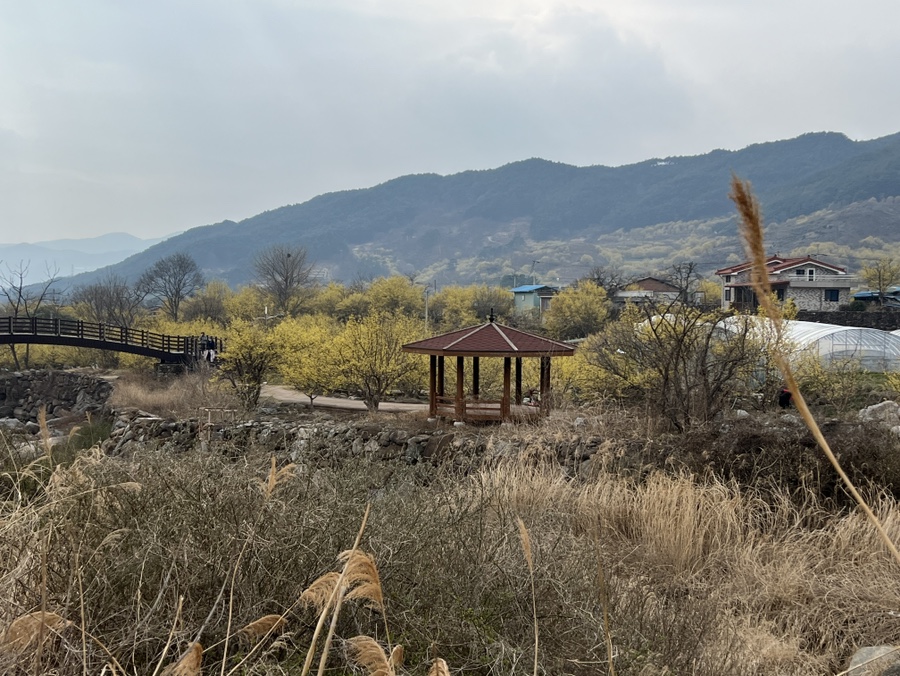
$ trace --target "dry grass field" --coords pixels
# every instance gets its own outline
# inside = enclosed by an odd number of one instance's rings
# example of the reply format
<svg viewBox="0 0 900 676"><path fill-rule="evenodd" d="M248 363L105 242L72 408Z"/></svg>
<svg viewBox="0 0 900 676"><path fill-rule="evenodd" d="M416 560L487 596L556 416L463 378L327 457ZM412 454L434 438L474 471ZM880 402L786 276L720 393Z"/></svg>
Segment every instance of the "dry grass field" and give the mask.
<svg viewBox="0 0 900 676"><path fill-rule="evenodd" d="M586 424L607 438L589 476L572 477L547 449L572 429L572 417L558 416L537 427L485 430L495 444L515 436L523 450L514 457L463 470L352 459L327 467L250 447L167 454L150 452L115 458L91 448L74 451L59 445L26 464L10 439L0 442L0 674L300 674L308 662L310 673L441 674L444 663L452 674L706 674L838 674L857 646L896 642L900 627L900 570L864 517L847 502L839 504L802 485L778 486L778 467L771 467L765 490L712 473L692 473L665 464L622 473L616 459L654 425L619 409L590 411ZM206 385L183 380L180 391L136 387L130 403L173 415L194 415L198 404L222 402ZM866 493L893 540L900 540L900 513L894 496L872 484ZM116 395L123 405L129 392L122 387Z"/></svg>

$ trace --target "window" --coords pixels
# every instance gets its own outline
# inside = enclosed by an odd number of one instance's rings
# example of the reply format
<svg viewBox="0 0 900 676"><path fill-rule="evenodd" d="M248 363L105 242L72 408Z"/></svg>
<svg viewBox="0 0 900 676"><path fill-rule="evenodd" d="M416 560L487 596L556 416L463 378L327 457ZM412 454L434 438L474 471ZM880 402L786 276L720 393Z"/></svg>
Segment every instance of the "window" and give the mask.
<svg viewBox="0 0 900 676"><path fill-rule="evenodd" d="M804 268L803 270L802 268L800 269L796 269L795 274L797 276L804 276L806 272Z"/></svg>
<svg viewBox="0 0 900 676"><path fill-rule="evenodd" d="M725 275L724 278L724 283L726 283L726 284L731 282L731 275Z"/></svg>
<svg viewBox="0 0 900 676"><path fill-rule="evenodd" d="M839 302L840 294L839 289L824 289L824 300L827 302Z"/></svg>
<svg viewBox="0 0 900 676"><path fill-rule="evenodd" d="M732 290L729 288L724 290L724 299L726 302L730 302L732 300L731 295L732 297Z"/></svg>
<svg viewBox="0 0 900 676"><path fill-rule="evenodd" d="M776 299L780 302L783 302L785 299L785 289L783 288L779 288L775 290L776 295Z"/></svg>

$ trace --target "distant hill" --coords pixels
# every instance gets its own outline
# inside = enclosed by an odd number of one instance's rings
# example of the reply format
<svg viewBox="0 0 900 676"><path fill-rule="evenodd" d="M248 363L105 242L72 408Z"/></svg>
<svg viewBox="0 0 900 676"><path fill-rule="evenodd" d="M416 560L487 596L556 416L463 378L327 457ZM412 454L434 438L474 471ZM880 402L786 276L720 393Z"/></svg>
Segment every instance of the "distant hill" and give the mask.
<svg viewBox="0 0 900 676"><path fill-rule="evenodd" d="M117 263L162 241L162 238L150 239L141 239L126 233L113 233L95 237L76 239L65 239L32 243L0 243L0 259L4 266L4 275L8 269L18 271L20 266L27 269L25 284L35 283L47 279L49 274L58 276L71 277Z"/></svg>
<svg viewBox="0 0 900 676"><path fill-rule="evenodd" d="M751 181L763 208L773 246L785 252L815 242L854 247L869 234L900 243L900 207L892 198L900 196L900 134L867 141L853 141L838 133L810 133L794 139L754 145L738 151L715 150L700 156L659 158L621 167L576 167L535 158L493 169L443 176L428 174L404 176L370 188L325 194L303 203L274 209L239 222L230 221L194 228L157 244L108 269L132 278L159 258L177 252L189 252L209 276L240 284L251 280L254 253L275 243L303 244L324 274L347 281L395 272L417 275L423 281L437 279L439 283L512 280L532 272L543 281L576 279L594 265L617 265L636 271L662 270L676 260L695 259L711 270L740 254L732 204L728 198L731 173ZM98 272L73 277L71 284L86 283L102 273ZM840 220L852 212L852 224Z"/></svg>

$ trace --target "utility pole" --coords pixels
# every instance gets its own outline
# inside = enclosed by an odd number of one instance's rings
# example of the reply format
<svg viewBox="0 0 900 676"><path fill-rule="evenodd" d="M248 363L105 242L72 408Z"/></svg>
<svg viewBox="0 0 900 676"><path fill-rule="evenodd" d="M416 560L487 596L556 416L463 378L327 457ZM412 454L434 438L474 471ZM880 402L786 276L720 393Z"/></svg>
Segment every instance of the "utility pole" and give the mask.
<svg viewBox="0 0 900 676"><path fill-rule="evenodd" d="M534 272L536 263L537 264L541 262L538 260L533 260L532 263L531 267L532 285L536 285L535 276Z"/></svg>
<svg viewBox="0 0 900 676"><path fill-rule="evenodd" d="M437 286L436 279L431 282L426 284L424 291L425 295L425 318L426 328L428 327L429 319L429 296L432 291L432 283L434 288L433 293L437 294Z"/></svg>

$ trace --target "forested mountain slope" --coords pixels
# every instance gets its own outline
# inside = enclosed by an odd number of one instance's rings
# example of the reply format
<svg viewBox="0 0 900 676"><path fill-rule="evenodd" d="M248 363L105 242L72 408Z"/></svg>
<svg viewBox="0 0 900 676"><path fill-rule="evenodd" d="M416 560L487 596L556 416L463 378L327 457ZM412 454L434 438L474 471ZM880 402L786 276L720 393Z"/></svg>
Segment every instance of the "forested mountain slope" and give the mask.
<svg viewBox="0 0 900 676"><path fill-rule="evenodd" d="M783 252L811 246L838 254L869 235L900 243L899 206L892 198L900 195L900 134L867 141L853 141L838 133L812 133L789 140L758 144L736 151L715 150L702 156L661 158L621 167L576 167L535 158L492 169L445 176L430 174L404 176L370 188L325 194L304 203L281 207L244 220L192 228L108 269L131 278L160 258L175 252L190 252L207 274L237 284L251 280L253 253L278 242L304 245L325 275L347 281L393 272L416 273L424 280L497 282L532 272L545 281L568 281L595 265L617 265L636 271L660 270L677 260L694 259L711 270L740 254L728 188L732 172L751 181L763 208L773 247ZM72 284L85 283L102 272L72 278Z"/></svg>

